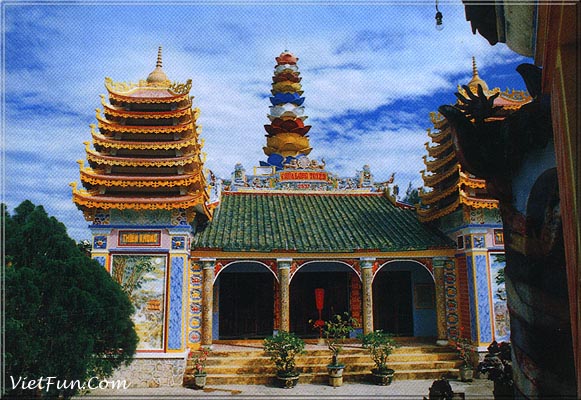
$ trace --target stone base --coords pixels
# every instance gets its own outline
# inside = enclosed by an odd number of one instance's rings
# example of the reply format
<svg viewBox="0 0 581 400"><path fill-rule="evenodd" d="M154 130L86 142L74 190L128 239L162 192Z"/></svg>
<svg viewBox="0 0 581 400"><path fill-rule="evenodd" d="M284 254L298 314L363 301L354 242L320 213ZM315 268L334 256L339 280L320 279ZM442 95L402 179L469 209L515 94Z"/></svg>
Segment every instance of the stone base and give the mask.
<svg viewBox="0 0 581 400"><path fill-rule="evenodd" d="M171 353L151 354L137 353L130 366L123 366L115 371L110 379L118 379L125 380L131 388L144 388L167 387L182 386L188 352L183 353Z"/></svg>

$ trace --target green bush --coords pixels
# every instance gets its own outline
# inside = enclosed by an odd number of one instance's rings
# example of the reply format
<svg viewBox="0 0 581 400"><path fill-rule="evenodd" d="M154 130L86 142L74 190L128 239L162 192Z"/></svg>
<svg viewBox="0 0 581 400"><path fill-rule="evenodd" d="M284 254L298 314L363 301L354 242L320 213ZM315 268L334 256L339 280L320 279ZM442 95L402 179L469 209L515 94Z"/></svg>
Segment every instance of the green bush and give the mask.
<svg viewBox="0 0 581 400"><path fill-rule="evenodd" d="M296 356L304 353L305 342L293 333L284 331L280 331L275 335L264 339L264 349L267 354L275 365L279 376L289 376L296 375L295 364L295 360Z"/></svg>
<svg viewBox="0 0 581 400"><path fill-rule="evenodd" d="M377 371L381 373L385 372L389 369L387 364L387 360L389 356L398 345L394 340L390 334L382 332L380 329L358 337L362 340L362 347L369 350L372 360L375 362Z"/></svg>

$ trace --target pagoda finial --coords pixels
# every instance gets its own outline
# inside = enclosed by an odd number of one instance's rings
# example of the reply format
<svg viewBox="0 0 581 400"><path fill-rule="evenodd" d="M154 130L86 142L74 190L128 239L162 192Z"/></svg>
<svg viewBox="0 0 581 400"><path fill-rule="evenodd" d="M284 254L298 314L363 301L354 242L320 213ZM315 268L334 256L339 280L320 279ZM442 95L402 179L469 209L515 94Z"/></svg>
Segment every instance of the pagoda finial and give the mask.
<svg viewBox="0 0 581 400"><path fill-rule="evenodd" d="M159 46L158 51L156 66L156 68L162 68L162 46Z"/></svg>
<svg viewBox="0 0 581 400"><path fill-rule="evenodd" d="M159 46L158 51L156 66L154 70L148 75L147 80L147 84L155 86L161 86L165 85L169 83L169 81L165 73L162 68L162 46Z"/></svg>
<svg viewBox="0 0 581 400"><path fill-rule="evenodd" d="M476 63L474 55L472 58L472 68L473 74L472 78L468 84L468 86L477 89L478 85L482 86L483 90L488 91L488 86L485 81L480 78L479 76L478 69Z"/></svg>

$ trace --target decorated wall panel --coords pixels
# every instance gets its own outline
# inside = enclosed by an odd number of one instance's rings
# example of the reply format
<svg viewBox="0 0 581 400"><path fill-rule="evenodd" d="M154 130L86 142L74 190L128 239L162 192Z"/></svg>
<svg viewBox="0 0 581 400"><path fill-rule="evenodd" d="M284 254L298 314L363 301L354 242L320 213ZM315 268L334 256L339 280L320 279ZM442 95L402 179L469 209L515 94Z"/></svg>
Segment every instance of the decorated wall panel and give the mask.
<svg viewBox="0 0 581 400"><path fill-rule="evenodd" d="M497 341L510 341L510 327L509 314L506 301L506 292L504 276L504 270L506 262L504 253L490 253L490 260L491 288L494 319L494 339Z"/></svg>
<svg viewBox="0 0 581 400"><path fill-rule="evenodd" d="M164 350L166 278L167 257L163 255L121 255L113 255L111 272L113 279L119 283L127 294L135 307L135 312L133 316L136 331L139 337L138 350Z"/></svg>

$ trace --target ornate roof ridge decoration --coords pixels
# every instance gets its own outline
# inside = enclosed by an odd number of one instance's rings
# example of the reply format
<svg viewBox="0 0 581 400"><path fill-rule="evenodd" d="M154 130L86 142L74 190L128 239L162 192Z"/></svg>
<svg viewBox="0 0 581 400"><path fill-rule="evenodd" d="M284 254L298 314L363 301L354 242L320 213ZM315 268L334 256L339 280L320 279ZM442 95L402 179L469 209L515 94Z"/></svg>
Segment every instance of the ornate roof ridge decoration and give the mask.
<svg viewBox="0 0 581 400"><path fill-rule="evenodd" d="M145 158L136 158L112 156L103 155L90 149L86 149L87 155L87 160L99 164L113 166L132 166L155 167L174 167L183 166L194 163L202 164L200 160L196 160L196 154L192 154L180 157L168 158L157 158L153 159Z"/></svg>
<svg viewBox="0 0 581 400"><path fill-rule="evenodd" d="M438 125L446 121L445 117L440 113L438 112L430 112L430 119L433 125Z"/></svg>
<svg viewBox="0 0 581 400"><path fill-rule="evenodd" d="M500 97L505 99L510 100L517 102L523 102L521 103L529 102L533 100L531 95L525 90L518 90L506 88L506 90L505 91L500 93Z"/></svg>
<svg viewBox="0 0 581 400"><path fill-rule="evenodd" d="M428 142L425 143L425 148L427 151L429 156L433 157L437 157L441 155L447 150L451 149L453 144L453 141L447 141L446 143L437 145L438 146L430 146L430 143Z"/></svg>
<svg viewBox="0 0 581 400"><path fill-rule="evenodd" d="M188 79L185 83L173 82L168 84L154 85L150 84L145 80L140 80L137 82L118 82L114 81L109 77L105 77L105 86L109 93L119 96L133 98L128 95L134 92L138 89L157 91L161 88L163 89L167 89L168 94L173 97L180 97L190 92L192 85L192 80Z"/></svg>
<svg viewBox="0 0 581 400"><path fill-rule="evenodd" d="M468 187L473 188L482 189L486 189L486 180L482 179L474 178L469 176L461 170L460 171L459 173L460 177L460 183Z"/></svg>
<svg viewBox="0 0 581 400"><path fill-rule="evenodd" d="M263 190L263 191L252 189L253 190L224 191L221 196L228 196L247 195L252 194L268 196L313 196L317 197L326 196L333 197L331 196L347 197L351 196L366 197L382 197L386 195L382 192L377 192L350 190L329 191L323 190L318 191L314 190L283 190L285 189L277 190Z"/></svg>
<svg viewBox="0 0 581 400"><path fill-rule="evenodd" d="M148 104L171 103L179 103L183 101L189 100L190 97L188 93L180 95L173 95L170 97L136 97L109 92L109 98L122 102L140 104Z"/></svg>
<svg viewBox="0 0 581 400"><path fill-rule="evenodd" d="M178 118L189 114L190 106L188 105L179 108L175 110L167 111L130 111L126 110L122 107L117 107L106 102L104 95L101 95L101 103L104 108L104 112L117 117L143 119L161 119Z"/></svg>
<svg viewBox="0 0 581 400"><path fill-rule="evenodd" d="M147 126L130 126L117 124L104 118L99 114L100 110L98 108L97 111L98 129L105 129L111 131L127 133L146 134L161 134L178 133L190 130L195 131L195 126L191 120L187 122L175 125L170 125L166 126L162 125L156 126L157 125Z"/></svg>
<svg viewBox="0 0 581 400"><path fill-rule="evenodd" d="M443 158L430 161L427 160L427 156L425 155L422 157L428 171L432 172L436 170L437 170L451 161L455 160L456 156L455 152L452 152Z"/></svg>
<svg viewBox="0 0 581 400"><path fill-rule="evenodd" d="M200 151L204 145L204 139L200 140L199 144L196 136L191 136L184 139L173 141L137 142L139 141L123 141L112 139L95 131L95 125L91 123L91 132L93 139L93 143L104 147L118 149L149 150L161 150L180 149L190 147L197 147Z"/></svg>
<svg viewBox="0 0 581 400"><path fill-rule="evenodd" d="M466 192L461 189L459 191L460 196L459 197L461 203L474 208L482 208L493 209L498 208L499 203L498 200L492 199L478 198L469 196Z"/></svg>
<svg viewBox="0 0 581 400"><path fill-rule="evenodd" d="M447 188L443 190L437 190L435 189L430 192L425 192L421 189L419 194L422 200L422 204L432 204L453 194L458 193L459 187L459 180L457 180Z"/></svg>
<svg viewBox="0 0 581 400"><path fill-rule="evenodd" d="M77 205L89 208L97 208L105 210L112 209L117 209L122 210L126 209L141 210L169 210L194 207L205 201L204 191L199 190L185 195L175 196L141 198L137 197L124 197L102 196L93 194L85 190L79 190L76 186L76 181L71 184L73 188L73 200Z"/></svg>
<svg viewBox="0 0 581 400"><path fill-rule="evenodd" d="M437 184L441 182L455 173L459 171L460 167L459 163L454 164L449 170L444 173L433 174L429 175L425 175L426 170L421 170L420 172L424 181L425 186L429 186L432 187Z"/></svg>
<svg viewBox="0 0 581 400"><path fill-rule="evenodd" d="M457 209L460 204L460 196L455 201L441 209L427 208L429 209L420 209L422 208L417 209L418 217L421 222L429 222L438 219L447 215L451 213Z"/></svg>
<svg viewBox="0 0 581 400"><path fill-rule="evenodd" d="M161 187L173 187L190 186L197 183L201 183L201 178L197 175L190 174L167 176L142 177L126 176L108 175L96 173L91 168L83 168L80 172L81 181L93 185L99 185L109 187L137 187L135 188L150 187L154 188Z"/></svg>

